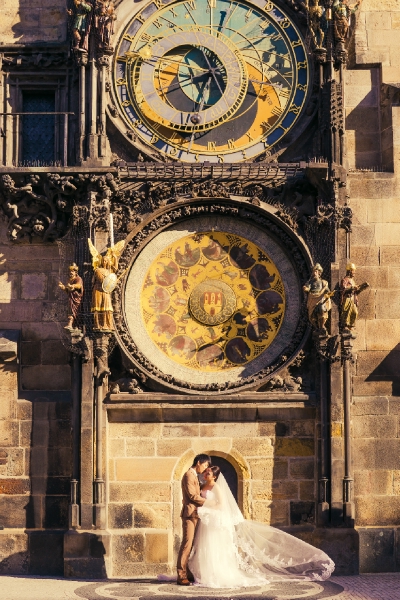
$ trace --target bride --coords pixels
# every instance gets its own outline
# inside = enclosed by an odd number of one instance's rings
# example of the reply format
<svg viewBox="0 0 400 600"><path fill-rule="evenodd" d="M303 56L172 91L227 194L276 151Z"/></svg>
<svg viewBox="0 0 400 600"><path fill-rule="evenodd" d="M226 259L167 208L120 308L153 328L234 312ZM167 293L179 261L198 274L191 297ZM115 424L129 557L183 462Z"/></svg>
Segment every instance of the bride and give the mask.
<svg viewBox="0 0 400 600"><path fill-rule="evenodd" d="M278 580L324 580L330 577L334 569L334 563L324 552L284 532L264 524L244 519L224 477L217 465L206 469L203 474L205 483L202 487L201 494L207 500L197 511L200 519L197 528L193 546L189 560L189 567L197 585L214 588L224 588L247 587Z"/></svg>

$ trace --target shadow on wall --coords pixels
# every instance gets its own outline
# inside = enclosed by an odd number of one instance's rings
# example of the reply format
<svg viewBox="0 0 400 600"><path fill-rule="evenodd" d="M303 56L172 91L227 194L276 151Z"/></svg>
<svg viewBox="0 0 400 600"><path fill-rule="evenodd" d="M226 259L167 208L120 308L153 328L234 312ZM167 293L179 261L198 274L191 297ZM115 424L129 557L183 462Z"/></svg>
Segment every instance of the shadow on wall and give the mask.
<svg viewBox="0 0 400 600"><path fill-rule="evenodd" d="M380 166L382 162L381 153L379 114L378 97L378 89L372 80L372 88L369 92L367 87L365 87L366 92L364 97L359 101L357 105L346 109L347 156L350 168L362 169L366 169ZM355 86L356 92L364 87ZM349 86L349 94L352 95L352 86Z"/></svg>
<svg viewBox="0 0 400 600"><path fill-rule="evenodd" d="M65 0L55 0L51 3L42 0L32 3L32 0L21 0L17 3L6 0L6 4L11 18L10 27L9 31L3 31L8 43L16 42L21 43L50 42L66 42L67 20L66 4Z"/></svg>
<svg viewBox="0 0 400 600"><path fill-rule="evenodd" d="M364 381L369 382L387 382L392 384L391 396L400 396L400 373L399 369L400 357L400 342L388 353L384 351L379 351L366 353L370 361L373 361L373 369ZM365 366L361 364L357 366L357 373ZM383 394L389 393L390 390L382 391ZM365 365L366 368L371 369L371 365Z"/></svg>
<svg viewBox="0 0 400 600"><path fill-rule="evenodd" d="M0 523L4 528L0 535L0 556L5 557L0 562L0 574L62 575L64 570L63 557L63 544L64 532L68 527L68 511L71 458L70 401L52 401L45 397L35 397L32 401L24 400L14 400L14 418L0 423L6 430L7 440L0 452ZM9 369L8 375L16 374L14 366ZM14 389L10 394L17 395Z"/></svg>

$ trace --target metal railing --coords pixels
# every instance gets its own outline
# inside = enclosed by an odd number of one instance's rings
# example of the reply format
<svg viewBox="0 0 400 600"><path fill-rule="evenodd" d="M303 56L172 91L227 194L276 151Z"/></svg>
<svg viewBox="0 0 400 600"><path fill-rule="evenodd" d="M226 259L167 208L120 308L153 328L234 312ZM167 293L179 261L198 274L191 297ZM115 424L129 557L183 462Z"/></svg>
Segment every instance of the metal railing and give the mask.
<svg viewBox="0 0 400 600"><path fill-rule="evenodd" d="M133 163L121 161L118 166L120 173L129 177L140 179L149 179L168 180L172 178L177 179L202 179L206 178L225 179L239 179L237 180L258 179L262 180L269 179L283 179L295 177L303 173L307 163L249 163L245 164L235 163L214 163L205 162L198 165L175 163L153 163L139 162Z"/></svg>

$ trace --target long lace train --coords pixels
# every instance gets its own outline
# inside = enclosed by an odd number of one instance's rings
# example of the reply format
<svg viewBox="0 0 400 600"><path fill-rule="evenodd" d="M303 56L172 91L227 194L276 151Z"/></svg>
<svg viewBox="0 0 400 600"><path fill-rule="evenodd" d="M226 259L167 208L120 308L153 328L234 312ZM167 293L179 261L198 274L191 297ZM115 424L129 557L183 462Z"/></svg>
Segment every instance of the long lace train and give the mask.
<svg viewBox="0 0 400 600"><path fill-rule="evenodd" d="M299 580L326 580L334 571L334 563L324 552L288 534L268 525L244 519L222 474L212 490L208 492L206 503L197 510L200 518L192 551L189 561L189 566L197 584L215 588L225 588L246 587L278 580L294 579Z"/></svg>

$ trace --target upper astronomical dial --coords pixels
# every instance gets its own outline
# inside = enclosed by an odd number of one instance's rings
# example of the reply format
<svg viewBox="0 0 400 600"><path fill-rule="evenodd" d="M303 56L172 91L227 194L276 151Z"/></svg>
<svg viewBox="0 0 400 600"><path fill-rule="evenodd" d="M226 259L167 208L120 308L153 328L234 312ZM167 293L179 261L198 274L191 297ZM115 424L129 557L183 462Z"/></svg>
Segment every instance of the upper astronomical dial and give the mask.
<svg viewBox="0 0 400 600"><path fill-rule="evenodd" d="M165 3L158 1L147 6L132 19L121 38L115 60L115 90L124 118L135 130L135 134L161 154L185 161L235 162L254 157L266 150L273 149L298 119L306 98L309 75L307 55L300 34L285 14L272 3L259 0L249 1L208 0L207 4L195 0Z"/></svg>
<svg viewBox="0 0 400 600"><path fill-rule="evenodd" d="M151 49L151 60L135 61L134 79L137 83L134 87L134 101L139 110L149 117L170 128L182 131L199 131L217 124L229 115L233 115L242 103L246 92L247 84L245 65L240 55L235 55L235 48L228 39L222 40L202 31L192 31L188 33L183 32L173 33L155 43ZM184 101L191 110L181 110L167 92L178 88L185 93ZM171 51L175 57L179 49L187 51L181 61L171 57ZM211 94L211 85L214 81L218 98L213 101ZM169 84L168 74L172 71L177 80L176 84ZM199 64L206 64L206 68L197 66Z"/></svg>

